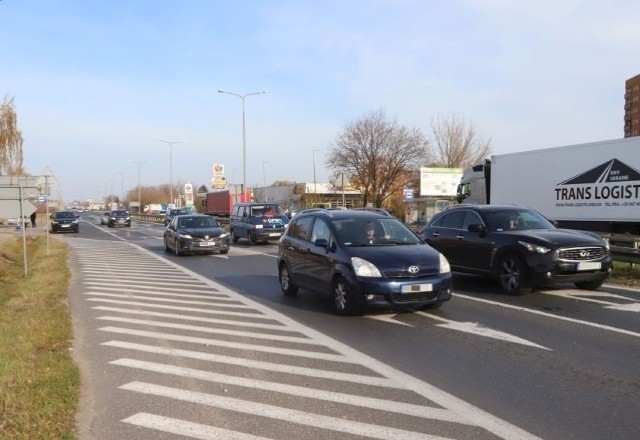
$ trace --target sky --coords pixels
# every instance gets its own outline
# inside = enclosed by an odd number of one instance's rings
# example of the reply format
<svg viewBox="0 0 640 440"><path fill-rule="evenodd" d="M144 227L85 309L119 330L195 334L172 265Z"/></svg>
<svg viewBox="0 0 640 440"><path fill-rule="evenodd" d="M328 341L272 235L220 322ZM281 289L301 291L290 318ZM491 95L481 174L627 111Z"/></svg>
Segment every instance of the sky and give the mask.
<svg viewBox="0 0 640 440"><path fill-rule="evenodd" d="M245 164L247 186L267 186L277 180L314 182L328 182L333 171L325 166L326 156L347 125L380 110L390 120L431 137L431 122L437 115L459 115L474 125L480 136L490 140L493 154L623 138L624 81L640 73L640 3L636 0L288 0L111 0L0 0L0 97L13 97L23 138L24 167L29 174L38 175L50 168L59 185L53 192L68 202L122 194L139 185L186 184L210 186L214 164L222 164L227 181L242 183ZM244 97L246 160L243 155L242 98L217 90L221 89L239 95L268 91ZM183 142L171 146L158 140Z"/></svg>

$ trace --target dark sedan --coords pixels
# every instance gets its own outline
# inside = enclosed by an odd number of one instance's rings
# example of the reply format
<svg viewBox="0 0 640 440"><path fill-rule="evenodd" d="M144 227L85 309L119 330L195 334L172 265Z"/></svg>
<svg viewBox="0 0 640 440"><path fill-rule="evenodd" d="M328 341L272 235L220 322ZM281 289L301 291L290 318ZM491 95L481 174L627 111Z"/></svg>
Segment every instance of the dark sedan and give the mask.
<svg viewBox="0 0 640 440"><path fill-rule="evenodd" d="M50 215L51 222L50 223L50 230L52 233L63 232L72 232L79 233L79 218L78 214L72 211L58 211Z"/></svg>
<svg viewBox="0 0 640 440"><path fill-rule="evenodd" d="M451 298L452 278L447 258L425 243L401 221L387 214L366 211L311 209L297 214L292 220L279 242L278 267L281 289L286 296L293 296L301 288L331 295L336 313L343 315L357 314L366 306L394 306L418 308L436 308Z"/></svg>
<svg viewBox="0 0 640 440"><path fill-rule="evenodd" d="M435 215L423 230L423 239L446 256L454 271L483 275L497 279L503 292L514 295L525 294L534 286L558 283L574 283L579 289L596 290L610 274L612 262L608 244L597 234L590 232L558 228L550 221L534 210L524 207L509 205L456 205Z"/></svg>
<svg viewBox="0 0 640 440"><path fill-rule="evenodd" d="M213 218L207 215L195 215L179 215L174 217L165 229L164 234L164 240L165 250L167 253L172 252L178 255L197 253L206 253L211 254L215 253L228 254L230 244L229 235Z"/></svg>

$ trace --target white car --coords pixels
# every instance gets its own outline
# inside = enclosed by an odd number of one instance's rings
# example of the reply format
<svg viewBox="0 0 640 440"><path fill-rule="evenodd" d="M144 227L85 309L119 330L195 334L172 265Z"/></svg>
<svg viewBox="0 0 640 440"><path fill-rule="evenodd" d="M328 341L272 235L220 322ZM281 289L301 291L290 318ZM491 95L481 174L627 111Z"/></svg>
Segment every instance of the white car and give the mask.
<svg viewBox="0 0 640 440"><path fill-rule="evenodd" d="M100 224L103 225L108 225L109 220L110 216L110 211L106 211L101 214Z"/></svg>

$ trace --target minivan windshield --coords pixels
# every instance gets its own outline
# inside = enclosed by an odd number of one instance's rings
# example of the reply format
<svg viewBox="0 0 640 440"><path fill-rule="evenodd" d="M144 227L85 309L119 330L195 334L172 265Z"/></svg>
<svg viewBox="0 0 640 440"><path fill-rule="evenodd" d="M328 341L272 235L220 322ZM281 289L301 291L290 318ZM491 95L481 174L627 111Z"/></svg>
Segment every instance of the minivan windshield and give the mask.
<svg viewBox="0 0 640 440"><path fill-rule="evenodd" d="M372 219L364 218L338 220L334 221L338 240L346 246L392 245L411 244L418 244L422 243L421 239L409 228L396 218L376 218Z"/></svg>

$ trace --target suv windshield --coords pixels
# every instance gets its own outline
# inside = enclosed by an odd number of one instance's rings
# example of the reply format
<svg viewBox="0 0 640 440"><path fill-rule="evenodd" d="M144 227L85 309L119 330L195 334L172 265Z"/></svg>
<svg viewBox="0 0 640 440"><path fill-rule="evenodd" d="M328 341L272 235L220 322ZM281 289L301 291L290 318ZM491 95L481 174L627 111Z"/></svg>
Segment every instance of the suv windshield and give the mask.
<svg viewBox="0 0 640 440"><path fill-rule="evenodd" d="M555 227L552 223L540 214L533 210L518 208L508 209L491 211L487 211L484 215L489 230L494 232L514 230L549 229L554 229Z"/></svg>
<svg viewBox="0 0 640 440"><path fill-rule="evenodd" d="M119 210L117 211L113 211L112 214L113 216L118 217L126 217L129 215L128 211L124 210Z"/></svg>

